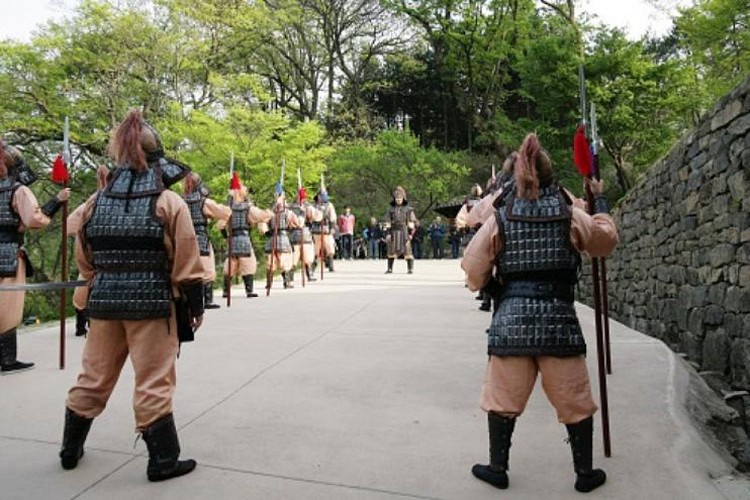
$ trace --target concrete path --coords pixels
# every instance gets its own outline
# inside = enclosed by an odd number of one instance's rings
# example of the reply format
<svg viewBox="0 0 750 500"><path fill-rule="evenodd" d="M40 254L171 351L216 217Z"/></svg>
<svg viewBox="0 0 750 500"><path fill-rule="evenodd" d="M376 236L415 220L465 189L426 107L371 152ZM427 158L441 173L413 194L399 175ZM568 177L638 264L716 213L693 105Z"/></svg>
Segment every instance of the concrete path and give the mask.
<svg viewBox="0 0 750 500"><path fill-rule="evenodd" d="M393 275L384 275L385 261L336 262L336 272L302 289L282 290L277 279L270 298L246 299L236 286L232 307L209 311L195 342L184 346L179 362L175 412L184 458L193 457L200 463L192 475L158 484L146 481L146 449L141 440L134 444L132 404L133 370L127 365L106 411L94 421L83 459L75 471L62 471L57 457L62 433L65 395L78 373L83 340L68 334L68 366L63 372L57 369L57 326L26 328L19 337L21 359L36 361L36 370L0 379L0 499L191 499L346 499L425 498L455 499L540 498L581 498L573 489L572 463L564 431L539 386L517 426L511 456L510 489L503 493L471 477L470 466L487 460L486 416L477 407L486 359L485 329L490 317L464 287L457 261L417 261L415 275L406 275L406 263L397 261ZM598 415L594 462L608 471L609 483L587 497L613 499L722 498L749 492L725 476L731 470L697 434L679 405L687 377L680 361L661 343L613 322L613 373L609 380L613 457L603 459ZM579 307L590 348L590 368L596 395L595 344L591 309Z"/></svg>

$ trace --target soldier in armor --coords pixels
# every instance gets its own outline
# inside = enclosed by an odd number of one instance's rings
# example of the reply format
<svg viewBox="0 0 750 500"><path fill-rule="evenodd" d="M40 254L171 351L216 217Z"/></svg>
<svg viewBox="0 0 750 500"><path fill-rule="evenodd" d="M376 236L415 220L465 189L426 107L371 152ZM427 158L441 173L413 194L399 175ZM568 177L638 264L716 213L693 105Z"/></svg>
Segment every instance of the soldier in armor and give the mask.
<svg viewBox="0 0 750 500"><path fill-rule="evenodd" d="M336 228L337 217L335 207L330 201L327 191L323 190L315 196L316 208L322 215L320 221L313 221L311 226L315 247L315 254L317 258L324 262L330 272L334 272L334 264L333 264L336 248L335 240L333 235Z"/></svg>
<svg viewBox="0 0 750 500"><path fill-rule="evenodd" d="M255 207L248 199L248 188L243 185L238 189L230 190L230 208L232 212L228 222L219 221L218 226L222 230L227 224L231 224L232 251L230 256L224 262L224 298L231 292L231 278L238 275L242 276L247 298L253 298L259 296L254 291L254 276L257 270L257 260L253 248L250 230L252 225L263 225L271 218L272 212Z"/></svg>
<svg viewBox="0 0 750 500"><path fill-rule="evenodd" d="M384 219L386 222L387 266L386 274L391 274L393 271L393 265L396 258L403 257L407 263L408 274L413 274L413 268L414 260L412 252L411 241L415 227L416 217L413 210L408 204L404 188L398 185L393 192L393 198L390 204L391 205Z"/></svg>
<svg viewBox="0 0 750 500"><path fill-rule="evenodd" d="M188 205L196 234L200 253L200 258L205 269L204 282L204 309L216 309L221 307L213 301L214 289L214 284L216 277L214 250L208 234L208 223L209 219L224 221L228 220L231 215L231 210L228 206L219 204L209 198L209 190L202 182L201 178L195 172L191 172L184 178L184 191L183 198Z"/></svg>
<svg viewBox="0 0 750 500"><path fill-rule="evenodd" d="M281 269L284 289L293 288L294 270L295 260L292 245L289 234L290 231L301 227L298 219L294 212L287 207L284 193L278 188L274 205L271 211L271 219L269 230L270 236L266 242L264 249L267 255L268 271L271 277L276 269Z"/></svg>
<svg viewBox="0 0 750 500"><path fill-rule="evenodd" d="M300 188L298 194L298 201L289 206L298 219L298 226L291 231L290 238L293 248L293 261L295 265L300 262L308 281L316 281L312 267L315 261L316 255L310 225L314 222L321 222L323 214L307 201L307 194L305 188Z"/></svg>
<svg viewBox="0 0 750 500"><path fill-rule="evenodd" d="M83 209L82 224L76 235L76 261L82 277L89 282L88 308L91 328L82 355L82 371L67 396L64 432L60 458L63 469L74 469L84 453L84 443L93 421L104 409L129 355L135 372L134 404L136 431L141 433L149 452L147 476L150 481L160 481L189 473L197 466L194 460L179 460L180 447L172 411L172 400L175 389L175 364L180 340L188 340L201 324L203 316L202 267L189 210L181 197L167 188L187 173L184 167L164 158L158 137L137 110L130 112L111 137L109 152L117 166L108 185L89 199Z"/></svg>
<svg viewBox="0 0 750 500"><path fill-rule="evenodd" d="M27 276L31 276L33 272L29 262L23 245L25 231L46 227L63 202L69 199L70 192L67 188L62 190L41 208L36 198L28 186L37 178L26 164L20 151L12 146L4 146L0 140L0 285L14 285L25 284ZM17 356L17 327L21 322L23 314L25 291L0 291L0 301L3 305L3 312L0 316L0 374L6 375L33 368L34 363L18 361Z"/></svg>
<svg viewBox="0 0 750 500"><path fill-rule="evenodd" d="M535 134L529 134L520 147L514 170L516 188L500 199L494 216L486 220L466 250L462 263L470 290L497 289L499 303L488 332L488 352L490 356L481 398L481 408L488 413L490 452L490 465L475 465L471 471L477 478L501 489L507 488L509 450L516 419L523 411L540 372L545 393L568 431L576 476L575 490L588 492L602 485L607 478L603 470L592 468L593 415L597 408L592 398L585 361L586 347L574 306L574 290L583 252L593 257L604 257L612 252L618 241L616 228L608 209L601 181L587 181L595 195L595 216L575 206L554 180L551 161L541 147Z"/></svg>

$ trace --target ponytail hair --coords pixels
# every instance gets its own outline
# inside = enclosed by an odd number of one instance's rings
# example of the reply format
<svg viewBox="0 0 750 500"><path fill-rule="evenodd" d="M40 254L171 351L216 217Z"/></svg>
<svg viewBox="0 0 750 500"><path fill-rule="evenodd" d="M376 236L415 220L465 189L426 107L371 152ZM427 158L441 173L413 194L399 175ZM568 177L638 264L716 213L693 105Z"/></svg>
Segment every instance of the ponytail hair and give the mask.
<svg viewBox="0 0 750 500"><path fill-rule="evenodd" d="M147 160L141 144L141 135L143 124L143 118L140 111L135 109L130 111L126 117L113 133L108 148L109 154L118 166L127 166L135 170L143 170L148 167Z"/></svg>
<svg viewBox="0 0 750 500"><path fill-rule="evenodd" d="M514 174L516 179L517 189L517 196L523 199L538 199L539 195L539 179L537 171L537 160L541 150L540 144L536 134L530 133L525 138L518 152L514 167Z"/></svg>
<svg viewBox="0 0 750 500"><path fill-rule="evenodd" d="M0 174L3 177L7 176L7 167L5 161L5 153L4 144L1 138L0 140Z"/></svg>
<svg viewBox="0 0 750 500"><path fill-rule="evenodd" d="M104 189L107 185L111 177L111 173L109 169L103 165L99 165L96 170L97 188L99 190Z"/></svg>

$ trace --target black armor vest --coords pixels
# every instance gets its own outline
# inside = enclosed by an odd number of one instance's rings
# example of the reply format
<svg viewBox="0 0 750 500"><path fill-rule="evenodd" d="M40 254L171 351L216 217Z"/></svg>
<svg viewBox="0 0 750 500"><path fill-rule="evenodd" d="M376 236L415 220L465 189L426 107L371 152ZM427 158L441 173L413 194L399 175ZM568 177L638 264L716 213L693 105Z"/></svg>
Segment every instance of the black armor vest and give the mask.
<svg viewBox="0 0 750 500"><path fill-rule="evenodd" d="M298 245L304 243L313 243L312 234L309 227L306 216L307 204L302 205L295 203L290 206L290 210L303 222L303 227L299 228L293 228L290 233L290 240L293 245Z"/></svg>
<svg viewBox="0 0 750 500"><path fill-rule="evenodd" d="M19 248L23 242L23 234L18 231L21 221L20 216L12 209L13 196L21 184L10 178L0 179L0 277L15 277L18 267L18 258Z"/></svg>
<svg viewBox="0 0 750 500"><path fill-rule="evenodd" d="M90 317L100 319L142 319L165 318L170 316L172 299L171 294L170 266L164 245L164 226L155 216L156 199L165 190L160 169L150 168L141 173L122 167L116 170L109 185L97 195L92 215L85 225L85 236L92 249L93 265L96 271L88 303Z"/></svg>
<svg viewBox="0 0 750 500"><path fill-rule="evenodd" d="M325 203L317 207L322 212L323 216L322 220L318 222L313 221L311 225L311 230L313 234L330 234L332 221L330 219L330 203Z"/></svg>
<svg viewBox="0 0 750 500"><path fill-rule="evenodd" d="M246 201L241 203L237 203L233 201L229 203L232 210L230 220L231 228L232 248L231 257L251 257L253 253L252 243L250 235L250 229L247 217L250 209L250 203Z"/></svg>
<svg viewBox="0 0 750 500"><path fill-rule="evenodd" d="M405 204L390 207L388 215L391 225L391 230L405 230L410 219L410 215L412 211L411 207Z"/></svg>
<svg viewBox="0 0 750 500"><path fill-rule="evenodd" d="M183 196L190 210L190 214L192 219L201 256L210 256L210 243L207 230L208 220L203 211L206 199L197 189L195 192Z"/></svg>
<svg viewBox="0 0 750 500"><path fill-rule="evenodd" d="M289 228L287 217L289 209L285 208L273 207L274 215L271 221L271 236L266 242L264 249L267 253L274 251L284 253L289 253L293 251L288 230Z"/></svg>
<svg viewBox="0 0 750 500"><path fill-rule="evenodd" d="M497 355L533 356L540 355L563 356L585 354L586 348L573 304L573 292L580 263L580 256L570 241L571 210L566 199L557 185L553 184L540 189L538 200L527 200L516 197L514 192L503 199L496 211L496 218L505 249L497 256L496 265L503 287L498 308L493 317L489 333L489 353Z"/></svg>

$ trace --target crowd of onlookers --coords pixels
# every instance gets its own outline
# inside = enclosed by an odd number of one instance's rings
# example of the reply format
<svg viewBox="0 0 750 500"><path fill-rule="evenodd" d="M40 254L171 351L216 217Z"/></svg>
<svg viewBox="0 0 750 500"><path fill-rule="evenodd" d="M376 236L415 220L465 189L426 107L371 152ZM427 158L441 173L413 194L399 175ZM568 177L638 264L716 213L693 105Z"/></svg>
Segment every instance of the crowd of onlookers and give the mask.
<svg viewBox="0 0 750 500"><path fill-rule="evenodd" d="M349 206L345 206L343 214L339 216L338 222L334 234L334 239L336 243L336 259L385 259L387 251L385 223L378 221L375 217L371 217L366 225L358 226ZM415 259L436 259L451 258L455 259L460 257L462 234L452 223L447 223L441 216L437 216L426 228L419 220L411 234L412 251Z"/></svg>

